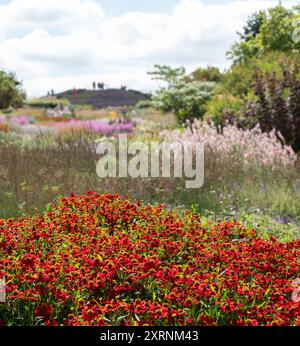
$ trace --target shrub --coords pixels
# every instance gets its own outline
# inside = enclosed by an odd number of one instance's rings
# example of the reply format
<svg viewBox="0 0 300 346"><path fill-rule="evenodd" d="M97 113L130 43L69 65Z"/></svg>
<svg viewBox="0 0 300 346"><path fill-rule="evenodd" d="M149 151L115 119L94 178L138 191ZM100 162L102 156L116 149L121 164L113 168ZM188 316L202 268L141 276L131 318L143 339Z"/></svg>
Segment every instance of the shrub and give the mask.
<svg viewBox="0 0 300 346"><path fill-rule="evenodd" d="M207 81L214 82L218 83L222 81L223 74L220 72L219 68L212 66L208 66L204 68L199 68L195 70L188 76L188 80L195 81Z"/></svg>
<svg viewBox="0 0 300 346"><path fill-rule="evenodd" d="M230 94L216 94L207 104L206 109L206 113L205 118L213 121L217 125L224 125L228 122L233 123L237 121L241 116L241 110L243 105L243 101L241 98L234 96Z"/></svg>
<svg viewBox="0 0 300 346"><path fill-rule="evenodd" d="M160 109L166 112L169 111L173 112L181 123L182 123L189 119L198 118L202 118L206 111L206 104L211 98L216 84L213 82L200 82L196 81L188 83L180 81L165 89L160 90L153 98L153 104L155 108Z"/></svg>
<svg viewBox="0 0 300 346"><path fill-rule="evenodd" d="M46 109L50 108L54 108L61 105L65 106L69 106L70 104L70 102L66 99L47 98L38 98L36 99L28 100L27 103L28 106L35 108L46 108Z"/></svg>
<svg viewBox="0 0 300 346"><path fill-rule="evenodd" d="M249 124L252 125L259 123L262 130L267 132L273 129L280 132L286 142L292 145L296 150L300 150L300 64L291 68L285 67L282 68L282 77L278 77L275 73L264 74L258 70L255 76L255 82L253 86L253 90L255 98L249 101L244 108L244 112Z"/></svg>
<svg viewBox="0 0 300 346"><path fill-rule="evenodd" d="M0 70L0 109L6 109L10 107L18 108L22 106L25 99L25 93L22 91L21 86L21 82L19 82L14 74L10 73L9 74L5 72Z"/></svg>
<svg viewBox="0 0 300 346"><path fill-rule="evenodd" d="M154 108L167 112L173 112L179 121L182 123L189 119L198 118L202 118L206 110L205 105L211 99L216 82L204 80L210 75L216 75L216 71L214 67L201 70L203 80L198 80L195 76L201 73L199 69L193 78L193 75L187 76L183 67L173 69L168 66L155 65L155 71L147 73L153 76L153 79L160 80L166 83L168 87L161 88L152 99L152 104Z"/></svg>
<svg viewBox="0 0 300 346"><path fill-rule="evenodd" d="M152 101L150 100L143 100L139 101L135 107L138 109L143 109L152 107Z"/></svg>
<svg viewBox="0 0 300 346"><path fill-rule="evenodd" d="M218 88L218 92L222 94L226 93L236 96L246 96L251 92L258 68L264 76L270 73L275 73L278 78L282 78L283 74L283 67L291 67L300 64L300 58L298 53L287 53L275 51L272 51L259 58L255 57L237 65L233 65L223 76L221 85Z"/></svg>

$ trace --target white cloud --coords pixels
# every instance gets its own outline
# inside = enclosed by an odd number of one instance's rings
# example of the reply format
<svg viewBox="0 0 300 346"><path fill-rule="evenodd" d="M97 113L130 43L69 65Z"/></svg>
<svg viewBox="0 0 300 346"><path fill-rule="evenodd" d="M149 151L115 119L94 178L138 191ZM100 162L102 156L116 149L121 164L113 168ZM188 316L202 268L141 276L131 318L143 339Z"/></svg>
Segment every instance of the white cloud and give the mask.
<svg viewBox="0 0 300 346"><path fill-rule="evenodd" d="M236 32L242 28L248 15L260 9L265 9L278 3L274 0L241 0L215 5L204 3L200 0L180 0L170 14L133 12L126 13L121 16L107 17L96 0L12 0L6 5L0 6L0 67L14 71L23 80L29 95L42 95L49 89L61 90L74 87L89 87L93 80L102 80L114 86L125 84L131 87L148 90L155 85L145 73L156 63L163 63L173 65L185 65L188 69L207 64L216 64L222 67L229 66L224 54L237 37ZM293 5L295 1L287 1L283 4Z"/></svg>
<svg viewBox="0 0 300 346"><path fill-rule="evenodd" d="M75 27L80 25L91 26L95 24L104 17L104 14L101 7L93 0L43 0L11 0L8 4L0 7L0 14L2 30L4 30L8 34L10 30L23 29L33 29L37 27L46 28L54 28L57 30L70 31Z"/></svg>

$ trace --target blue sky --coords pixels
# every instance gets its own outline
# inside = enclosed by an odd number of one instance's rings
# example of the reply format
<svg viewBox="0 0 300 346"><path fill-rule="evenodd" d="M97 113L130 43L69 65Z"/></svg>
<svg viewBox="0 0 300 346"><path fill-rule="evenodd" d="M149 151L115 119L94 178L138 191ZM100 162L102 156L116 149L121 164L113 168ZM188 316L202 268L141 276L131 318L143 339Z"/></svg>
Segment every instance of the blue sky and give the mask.
<svg viewBox="0 0 300 346"><path fill-rule="evenodd" d="M146 74L155 64L167 64L173 66L185 66L188 71L200 66L215 65L223 69L229 68L231 62L226 59L226 52L237 38L236 32L242 29L248 16L257 10L266 9L277 4L277 0L151 0L0 0L0 68L9 71L14 71L23 82L29 97L45 95L50 88L59 91L75 87L80 88L89 88L93 80L102 81L111 86L127 85L128 87L148 91L155 89L158 85ZM282 3L289 7L298 1L288 0Z"/></svg>
<svg viewBox="0 0 300 346"><path fill-rule="evenodd" d="M180 2L179 0L96 0L103 8L107 15L112 16L119 15L131 11L156 12L167 13L171 11L174 6ZM217 4L229 2L231 0L205 0L202 2L209 4ZM6 4L10 2L10 0L0 0L0 4ZM46 0L41 0L42 2Z"/></svg>
<svg viewBox="0 0 300 346"><path fill-rule="evenodd" d="M131 11L164 12L170 12L174 5L178 3L178 0L128 0L97 0L102 6L105 11L108 15L117 15L125 13Z"/></svg>
<svg viewBox="0 0 300 346"><path fill-rule="evenodd" d="M119 15L128 12L128 11L157 12L167 13L171 11L174 6L180 2L179 0L98 0L98 1L108 15ZM231 0L204 0L203 3L210 4L219 4L228 2Z"/></svg>

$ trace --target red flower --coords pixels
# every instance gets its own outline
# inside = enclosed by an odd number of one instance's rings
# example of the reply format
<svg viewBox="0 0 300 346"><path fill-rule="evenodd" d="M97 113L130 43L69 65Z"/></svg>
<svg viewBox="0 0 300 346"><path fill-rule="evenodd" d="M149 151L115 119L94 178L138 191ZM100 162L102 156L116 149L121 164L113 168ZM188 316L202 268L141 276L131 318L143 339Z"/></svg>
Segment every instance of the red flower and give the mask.
<svg viewBox="0 0 300 346"><path fill-rule="evenodd" d="M40 303L36 309L35 309L34 313L36 317L42 317L46 319L49 319L53 311L53 309L49 304L41 303L41 305Z"/></svg>
<svg viewBox="0 0 300 346"><path fill-rule="evenodd" d="M254 231L246 229L237 222L224 222L217 224L202 224L200 216L190 213L177 213L160 206L156 207L146 206L123 199L117 195L100 195L91 192L83 197L73 195L69 198L62 198L57 206L52 206L52 213L16 220L0 220L0 278L4 279L7 299L10 303L10 309L3 305L6 318L11 320L15 317L10 311L25 311L42 318L45 325L92 325L96 326L121 325L294 325L300 324L299 316L298 287L292 284L299 275L300 240L283 244L273 239L269 241L258 238ZM32 306L42 299L43 301L34 310Z"/></svg>

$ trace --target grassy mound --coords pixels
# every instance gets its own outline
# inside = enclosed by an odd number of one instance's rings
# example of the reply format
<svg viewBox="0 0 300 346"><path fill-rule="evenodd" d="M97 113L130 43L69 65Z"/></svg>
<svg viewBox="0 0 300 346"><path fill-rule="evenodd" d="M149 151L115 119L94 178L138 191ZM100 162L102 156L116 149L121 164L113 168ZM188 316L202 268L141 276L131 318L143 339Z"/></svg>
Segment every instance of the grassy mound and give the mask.
<svg viewBox="0 0 300 346"><path fill-rule="evenodd" d="M70 102L75 105L89 105L96 109L101 109L109 107L114 107L135 106L139 101L144 100L148 100L151 96L138 91L132 90L113 89L99 90L95 91L82 89L77 91L75 95L72 90L67 91L56 95L59 100L61 98L66 99Z"/></svg>

